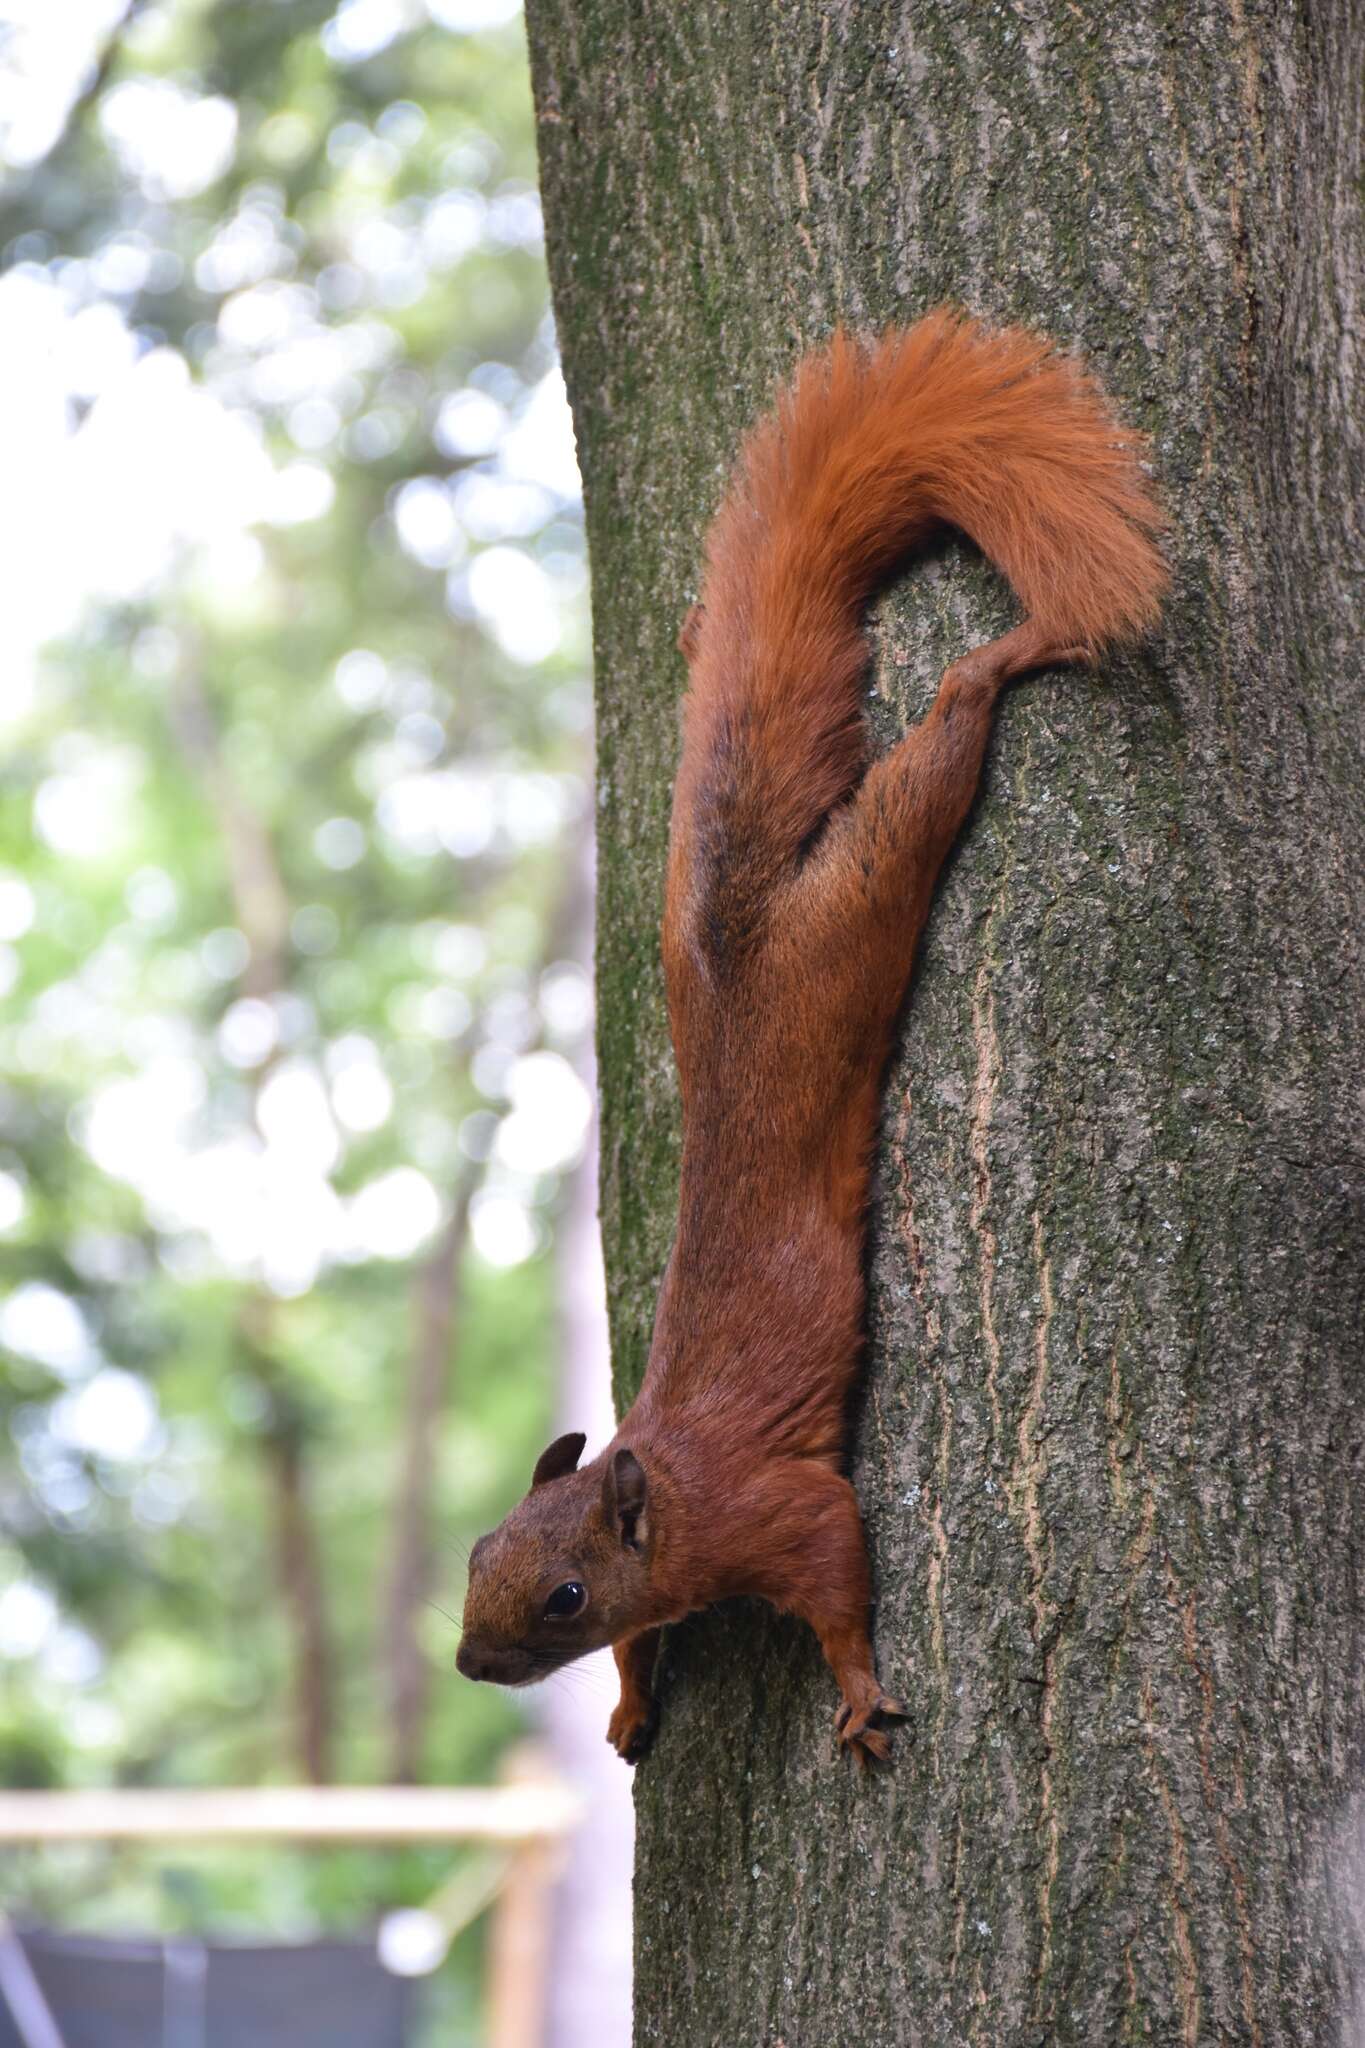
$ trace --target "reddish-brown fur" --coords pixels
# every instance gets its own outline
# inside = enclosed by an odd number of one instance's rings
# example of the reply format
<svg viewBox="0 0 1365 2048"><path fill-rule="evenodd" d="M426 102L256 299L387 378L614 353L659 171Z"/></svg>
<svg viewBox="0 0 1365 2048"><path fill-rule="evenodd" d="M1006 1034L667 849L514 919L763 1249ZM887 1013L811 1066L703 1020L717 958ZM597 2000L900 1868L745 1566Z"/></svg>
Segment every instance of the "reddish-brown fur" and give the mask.
<svg viewBox="0 0 1365 2048"><path fill-rule="evenodd" d="M1167 577L1152 537L1161 522L1130 436L1117 427L1097 386L1041 338L939 312L868 347L842 334L803 362L774 411L751 432L708 540L704 590L680 641L690 669L666 888L664 959L685 1123L678 1224L642 1391L610 1446L582 1472L567 1438L545 1455L554 1469L475 1555L461 1668L518 1684L609 1640L615 1647L623 1692L608 1735L632 1759L652 1732L650 1677L659 1625L731 1594L759 1595L811 1622L842 1691L839 1731L861 1759L888 1753L880 1719L901 1711L879 1688L868 1635L869 1577L858 1503L841 1467L862 1339L864 1214L882 1076L936 876L972 801L1000 687L1026 670L1084 658L1154 622ZM861 710L865 602L906 553L946 522L968 533L1007 576L1027 611L1021 626L951 666L926 719L870 767ZM567 1624L544 1615L548 1593L566 1578L584 1588L587 1605Z"/></svg>

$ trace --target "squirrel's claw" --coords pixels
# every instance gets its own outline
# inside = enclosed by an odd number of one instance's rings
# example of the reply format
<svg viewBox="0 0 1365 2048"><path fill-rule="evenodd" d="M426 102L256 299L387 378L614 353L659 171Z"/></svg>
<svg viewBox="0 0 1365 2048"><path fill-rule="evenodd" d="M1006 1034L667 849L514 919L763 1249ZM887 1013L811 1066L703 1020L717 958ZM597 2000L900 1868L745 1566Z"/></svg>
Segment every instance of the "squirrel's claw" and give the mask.
<svg viewBox="0 0 1365 2048"><path fill-rule="evenodd" d="M617 1706L609 1723L606 1737L623 1761L632 1766L641 1761L651 1748L658 1728L659 1714L657 1702L650 1700L644 1708Z"/></svg>
<svg viewBox="0 0 1365 2048"><path fill-rule="evenodd" d="M857 1709L847 1700L842 1703L835 1717L835 1725L842 1745L850 1750L862 1768L867 1768L872 1761L889 1762L891 1755L889 1733L871 1724L876 1719L908 1719L907 1709L894 1699L879 1692Z"/></svg>

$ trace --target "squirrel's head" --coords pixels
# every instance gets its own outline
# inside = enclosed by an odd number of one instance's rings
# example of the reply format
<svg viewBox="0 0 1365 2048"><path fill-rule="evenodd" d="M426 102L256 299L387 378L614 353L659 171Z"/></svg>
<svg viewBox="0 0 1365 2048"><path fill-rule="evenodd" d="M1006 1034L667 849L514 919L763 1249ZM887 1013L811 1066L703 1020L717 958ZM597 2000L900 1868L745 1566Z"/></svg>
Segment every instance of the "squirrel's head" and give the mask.
<svg viewBox="0 0 1365 2048"><path fill-rule="evenodd" d="M495 1530L473 1545L457 1668L468 1678L513 1686L535 1683L570 1661L610 1643L648 1622L651 1539L649 1487L644 1469L629 1448L619 1448L580 1471L576 1469L586 1438L575 1432L557 1439L538 1459L529 1493Z"/></svg>

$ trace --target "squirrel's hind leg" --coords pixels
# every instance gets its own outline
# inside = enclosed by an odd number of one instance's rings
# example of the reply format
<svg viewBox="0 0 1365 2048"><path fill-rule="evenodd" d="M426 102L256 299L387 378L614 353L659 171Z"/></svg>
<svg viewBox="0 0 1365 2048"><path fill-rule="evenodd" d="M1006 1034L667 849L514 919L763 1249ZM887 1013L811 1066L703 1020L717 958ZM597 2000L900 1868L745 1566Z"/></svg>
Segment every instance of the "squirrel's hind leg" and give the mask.
<svg viewBox="0 0 1365 2048"><path fill-rule="evenodd" d="M1055 643L1035 621L1027 620L1006 634L963 655L945 671L934 702L924 719L894 748L871 766L850 808L851 837L873 855L875 869L894 882L896 866L908 867L908 878L928 892L975 796L999 693L1011 680L1044 667L1068 664L1086 658L1083 647Z"/></svg>
<svg viewBox="0 0 1365 2048"><path fill-rule="evenodd" d="M868 920L904 941L886 955L904 953L906 966L925 916L937 875L975 797L999 691L1012 679L1038 669L1085 659L1083 647L1055 643L1035 621L1027 620L998 639L968 652L946 670L930 712L897 745L873 764L829 833L820 884L839 893L846 930L865 930Z"/></svg>

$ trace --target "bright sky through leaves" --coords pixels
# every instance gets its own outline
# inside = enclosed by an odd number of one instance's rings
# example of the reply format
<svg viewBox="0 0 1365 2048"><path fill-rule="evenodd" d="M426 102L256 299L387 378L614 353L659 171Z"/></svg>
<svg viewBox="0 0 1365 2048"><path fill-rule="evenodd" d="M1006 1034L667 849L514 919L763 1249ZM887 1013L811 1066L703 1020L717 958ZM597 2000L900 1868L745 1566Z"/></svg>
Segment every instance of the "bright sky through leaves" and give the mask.
<svg viewBox="0 0 1365 2048"><path fill-rule="evenodd" d="M563 1179L582 1152L592 1106L575 1064L591 1021L588 982L571 940L588 805L586 579L572 435L549 324L521 24L503 0L366 0L253 8L162 0L133 11L100 0L0 0L0 545L7 572L0 626L0 1343L0 1776L16 1783L289 1777L295 1620L277 1584L272 1495L281 1445L303 1455L324 1578L339 1770L372 1775L385 1744L376 1649L405 1370L420 1329L418 1271L439 1250L458 1187L475 1176L454 1348L455 1395L435 1449L438 1516L453 1536L422 1631L434 1662L448 1667L466 1544L516 1492L546 1424L552 1360L548 1258ZM345 1858L205 1867L181 1893L154 1869L71 1876L44 1909L89 1920L301 1929L426 1896L423 1859L365 1867ZM445 1779L489 1772L509 1722L501 1700L437 1682L427 1752ZM457 1996L444 2041L475 2022Z"/></svg>

